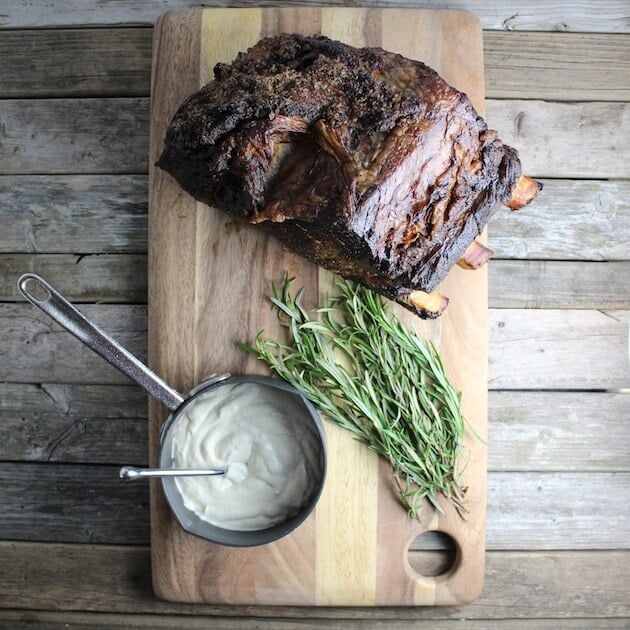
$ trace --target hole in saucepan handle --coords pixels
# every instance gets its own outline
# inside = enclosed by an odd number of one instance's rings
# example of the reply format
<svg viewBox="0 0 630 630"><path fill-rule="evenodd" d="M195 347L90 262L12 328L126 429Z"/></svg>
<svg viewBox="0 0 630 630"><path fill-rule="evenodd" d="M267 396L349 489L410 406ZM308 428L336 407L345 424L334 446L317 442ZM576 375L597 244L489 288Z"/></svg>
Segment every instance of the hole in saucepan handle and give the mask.
<svg viewBox="0 0 630 630"><path fill-rule="evenodd" d="M457 559L458 548L454 539L449 535L439 531L431 530L418 535L409 545L408 556L409 566L421 577L435 577L443 575L453 568Z"/></svg>
<svg viewBox="0 0 630 630"><path fill-rule="evenodd" d="M51 294L47 284L38 275L28 273L21 276L18 281L18 287L21 293L28 299L38 303L44 303L51 298Z"/></svg>

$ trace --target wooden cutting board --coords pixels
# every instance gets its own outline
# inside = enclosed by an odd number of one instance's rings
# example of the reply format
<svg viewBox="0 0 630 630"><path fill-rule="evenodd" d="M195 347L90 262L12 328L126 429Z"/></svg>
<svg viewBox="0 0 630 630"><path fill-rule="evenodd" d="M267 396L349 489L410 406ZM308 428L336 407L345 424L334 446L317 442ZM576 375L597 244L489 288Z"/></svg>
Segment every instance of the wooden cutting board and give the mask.
<svg viewBox="0 0 630 630"><path fill-rule="evenodd" d="M409 519L393 492L389 467L346 432L327 423L329 470L324 492L314 514L291 535L273 544L253 549L233 549L210 544L183 533L171 515L157 483L151 486L152 581L157 597L173 601L245 604L328 605L441 605L466 603L478 597L483 584L486 498L486 450L483 443L468 438L469 458L464 477L469 489L469 514L466 523L446 504L444 518L426 505L418 522ZM149 359L151 367L181 391L187 391L211 372L260 373L262 366L235 346L236 340L252 340L261 328L273 335L281 334L266 299L272 281L280 281L287 271L306 292L310 304L333 291L333 276L282 248L279 243L254 227L233 223L223 213L192 200L164 171L150 167L149 248ZM282 32L325 35L356 46L379 46L428 63L457 88L467 93L480 113L484 107L482 35L477 17L460 11L321 8L261 9L197 9L165 14L155 26L153 58L150 164L154 163L161 150L166 126L183 99L211 80L214 64L231 60L262 37ZM487 414L487 271L464 271L453 269L441 290L452 299L444 316L429 324L400 309L402 318L438 344L451 378L462 392L466 416L478 434L485 438ZM417 535L428 530L442 531L455 539L457 554L453 567L437 578L419 576L409 565L408 547ZM150 404L150 452L152 465L156 463L160 427L167 414L157 403Z"/></svg>

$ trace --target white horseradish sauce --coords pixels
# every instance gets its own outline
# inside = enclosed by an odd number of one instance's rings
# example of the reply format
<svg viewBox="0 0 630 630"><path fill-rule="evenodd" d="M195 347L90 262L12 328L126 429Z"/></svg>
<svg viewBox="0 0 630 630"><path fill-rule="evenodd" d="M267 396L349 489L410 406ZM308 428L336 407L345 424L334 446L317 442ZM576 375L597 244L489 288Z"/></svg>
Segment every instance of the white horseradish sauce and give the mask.
<svg viewBox="0 0 630 630"><path fill-rule="evenodd" d="M227 473L221 476L177 477L176 484L187 508L209 523L227 529L241 531L261 530L283 522L297 513L313 496L322 474L321 442L314 425L298 420L306 413L296 398L278 389L253 383L218 385L194 400L177 418L173 438L173 466L177 468L227 468Z"/></svg>

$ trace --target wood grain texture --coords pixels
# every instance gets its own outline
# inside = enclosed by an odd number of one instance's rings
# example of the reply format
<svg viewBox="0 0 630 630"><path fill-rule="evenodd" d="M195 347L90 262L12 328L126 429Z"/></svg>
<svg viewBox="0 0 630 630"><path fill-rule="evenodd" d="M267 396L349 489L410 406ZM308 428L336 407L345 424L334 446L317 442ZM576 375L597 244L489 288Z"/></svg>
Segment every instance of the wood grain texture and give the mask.
<svg viewBox="0 0 630 630"><path fill-rule="evenodd" d="M160 152L161 138L156 130L165 128L180 102L193 92L199 81L199 62L201 51L200 24L196 13L189 13L167 32L163 32L159 21L153 43L153 58L162 58L162 63L152 65L151 92L160 96L151 101L151 122L149 156L149 302L150 316L148 326L149 345L148 362L171 386L188 392L195 379L195 351L194 342L196 277L194 256L190 246L196 240L196 202L168 180L167 174L153 166ZM152 579L155 592L159 593L164 580L171 582L174 578L159 571L159 563L164 560L163 566L190 557L185 537L176 526L157 483L152 483L150 488L152 559ZM159 446L159 428L167 416L167 411L155 401L149 401L149 463L155 467ZM163 55L163 49L171 50L180 45L180 55ZM185 539L179 550L171 543L172 537ZM190 582L182 580L175 588L190 589ZM175 311L168 306L174 303L186 306ZM159 214L155 211L159 203L162 209ZM178 353L171 352L172 347L178 348Z"/></svg>
<svg viewBox="0 0 630 630"><path fill-rule="evenodd" d="M521 389L526 381L528 389L610 389L625 388L630 385L630 374L627 355L629 311L536 311L514 310L490 310L490 329L491 349L489 364L489 386L494 389Z"/></svg>
<svg viewBox="0 0 630 630"><path fill-rule="evenodd" d="M143 175L89 175L23 176L0 176L0 253L145 253L147 249L147 177ZM630 181L562 180L544 180L545 189L536 202L517 214L502 210L491 219L489 243L497 258L527 259L604 260L630 260Z"/></svg>
<svg viewBox="0 0 630 630"><path fill-rule="evenodd" d="M145 545L149 543L149 492L146 483L130 484L118 480L118 466L47 463L0 462L0 501L3 507L0 517L0 539L42 542L86 543ZM630 482L630 472L491 472L488 476L487 548L493 550L626 549L630 530L630 508L620 500ZM302 571L310 571L306 562L315 562L310 535L291 540L290 552L303 559ZM429 535L408 544L411 550L444 549L444 543L435 536ZM250 556L247 573L258 571L260 579L269 580L262 569L253 563L260 558ZM281 551L287 561L287 547L271 553L268 547L264 554L270 562L277 563L276 555ZM341 576L332 572L332 581L340 588L347 588ZM369 567L370 556L354 557L366 571ZM336 597L325 584L318 597ZM345 526L352 525L352 516L340 515L339 521ZM355 589L364 588L367 583L350 576ZM317 545L323 543L321 524L317 521ZM318 573L329 568L318 559ZM233 553L222 560L228 563L235 561ZM373 579L373 592L382 587ZM294 588L306 591L303 581ZM369 480L369 471L359 479ZM359 592L354 596L367 598L365 593ZM364 517L369 506L363 506Z"/></svg>
<svg viewBox="0 0 630 630"><path fill-rule="evenodd" d="M628 311L491 309L489 313L490 389L615 389L627 386L629 376L627 365L627 331ZM128 384L129 381L30 305L17 303L0 303L0 345L3 349L5 361L0 362L0 381L34 383L48 382L98 384ZM130 305L89 305L81 305L82 311L142 359L146 357L146 307ZM579 339L579 353L574 352Z"/></svg>
<svg viewBox="0 0 630 630"><path fill-rule="evenodd" d="M148 96L150 87L150 56L152 28L126 28L90 29L73 29L19 30L0 32L0 55L4 62L0 70L0 80L4 98L55 97ZM507 98L576 101L621 101L630 99L630 78L626 68L630 61L630 48L628 35L557 33L530 33L487 31L484 36L484 57L486 92L488 98Z"/></svg>
<svg viewBox="0 0 630 630"><path fill-rule="evenodd" d="M630 308L630 262L588 263L557 261L514 261L492 260L489 265L489 286L488 303L491 308L510 308L623 309ZM22 272L34 271L45 277L48 281L70 299L77 302L145 303L147 298L147 259L145 255L5 254L0 254L0 301L24 301L16 286L16 280Z"/></svg>
<svg viewBox="0 0 630 630"><path fill-rule="evenodd" d="M488 515L488 549L510 550L518 548L543 550L564 549L627 549L630 536L630 505L622 499L627 493L630 474L626 473L493 473L489 474Z"/></svg>
<svg viewBox="0 0 630 630"><path fill-rule="evenodd" d="M0 102L0 174L129 173L144 173L147 169L147 130L148 100L144 98L96 99L9 99ZM624 178L629 176L630 150L624 140L630 131L630 104L614 102L562 103L520 100L491 100L487 100L487 119L490 126L498 130L500 137L519 151L526 173L534 177L571 178ZM396 40L388 47L396 50Z"/></svg>
<svg viewBox="0 0 630 630"><path fill-rule="evenodd" d="M0 345L4 357L0 364L0 381L31 383L46 382L100 384L129 384L129 380L64 330L38 309L29 304L18 304L0 303ZM102 328L142 360L146 360L147 332L147 320L146 307L125 305L82 305L80 310L98 326Z"/></svg>
<svg viewBox="0 0 630 630"><path fill-rule="evenodd" d="M91 255L71 254L0 254L0 300L23 301L24 299L17 289L17 278L26 271L37 273L43 277L69 299L76 302L87 302L146 303L147 293L147 255L131 254L95 254Z"/></svg>
<svg viewBox="0 0 630 630"><path fill-rule="evenodd" d="M22 461L133 465L148 465L146 450L148 432L146 419L131 419L105 418L97 416L70 418L59 415L36 416L32 414L19 415L2 411L0 415L0 422L3 428L3 439L0 443L0 460L9 461Z"/></svg>
<svg viewBox="0 0 630 630"><path fill-rule="evenodd" d="M4 438L0 443L0 460L105 463L147 465L147 395L135 385L89 385L0 383L0 426L5 427ZM493 471L580 471L630 471L630 443L625 439L629 399L627 394L581 392L491 391L489 397L489 439L488 470Z"/></svg>
<svg viewBox="0 0 630 630"><path fill-rule="evenodd" d="M485 32L484 37L484 61L486 72L486 94L492 98L537 99L567 101L630 101L630 78L627 70L630 63L630 40L627 35L613 35L554 33L517 33Z"/></svg>
<svg viewBox="0 0 630 630"><path fill-rule="evenodd" d="M489 264L489 305L494 308L554 309L630 309L630 261L601 263L592 262L539 261L535 260L520 261L492 260Z"/></svg>
<svg viewBox="0 0 630 630"><path fill-rule="evenodd" d="M137 386L121 386L0 383L0 424L3 428L3 438L0 442L0 460L55 462L108 463L146 465L148 461L147 448L147 395Z"/></svg>
<svg viewBox="0 0 630 630"><path fill-rule="evenodd" d="M137 385L91 385L48 383L29 384L2 382L0 386L0 412L13 413L16 417L29 414L33 418L57 415L68 419L91 418L120 419L147 419L147 394Z"/></svg>
<svg viewBox="0 0 630 630"><path fill-rule="evenodd" d="M426 505L421 526L408 519L389 486L390 472L345 432L332 429L328 432L331 473L315 515L292 535L259 549L237 550L213 546L181 533L157 495L153 500L153 581L157 596L176 601L340 605L461 603L476 598L482 587L485 506L485 446L471 440L464 483L471 486L471 513L466 524L447 508L448 518L437 519ZM299 286L309 287L306 302L314 305L318 292L330 292L334 279L281 247L275 240L253 229L226 230L226 215L197 203L195 218L189 198L170 201L177 184L163 173L154 172L151 187L149 257L150 262L151 364L161 373L178 372L170 381L191 385L211 371L240 372L258 370L233 343L236 338L252 339L261 327L272 337L281 333L265 302L271 281L289 273ZM378 45L425 60L442 71L446 79L468 92L480 109L483 105L481 32L476 19L465 13L336 9L195 11L164 16L156 28L153 107L151 164L165 128L165 114L178 103L159 98L167 89L186 94L206 83L216 62L229 61L264 35L285 31L327 35L356 44ZM464 394L464 409L476 430L483 436L486 422L486 305L486 273L454 274L444 286L459 298L440 323L424 327L441 348L450 374ZM447 531L457 539L463 557L446 578L418 578L406 561L408 541L429 527ZM180 47L178 41L201 40L198 77L175 75L171 65ZM186 216L195 227L186 246L174 247L168 215ZM192 304L193 317L187 340L179 344L181 304ZM152 416L150 422L153 445L163 416ZM194 277L194 293L179 282ZM168 358L168 366L155 357L158 351ZM192 375L187 363L194 356ZM247 561L248 573L239 569Z"/></svg>
<svg viewBox="0 0 630 630"><path fill-rule="evenodd" d="M481 0L450 0L446 8L467 10L479 15L483 29L538 31L576 31L609 33L630 32L630 21L626 4L623 0L595 1L581 0L577 2L561 0L551 5L544 0L533 0L526 3L514 0L498 3L488 3ZM189 8L190 4L187 0L164 0L158 4L150 0L127 0L123 4L90 0L78 2L74 0L52 0L43 5L11 3L3 11L0 21L0 28L56 27L85 25L106 26L133 24L151 24L166 10ZM241 0L237 2L228 2L227 6L258 7L273 4L265 0ZM384 7L400 7L411 6L408 0L389 0L369 3ZM413 3L414 8L436 8L432 0L419 0ZM302 0L289 0L285 6L303 6L311 4ZM343 4L338 0L327 0L313 4L335 6ZM204 1L205 6L218 6L217 0ZM226 6L222 1L219 6Z"/></svg>
<svg viewBox="0 0 630 630"><path fill-rule="evenodd" d="M0 607L63 611L67 610L226 616L237 618L244 615L251 617L301 619L327 619L332 626L338 619L415 621L426 619L493 619L577 617L630 617L627 565L630 554L626 551L488 552L485 588L481 598L472 604L464 607L407 607L371 608L248 606L244 607L175 604L157 601L151 593L149 548L0 542L0 556L5 561L0 576ZM47 571L42 571L42 557L47 558Z"/></svg>
<svg viewBox="0 0 630 630"><path fill-rule="evenodd" d="M147 205L148 191L146 175L85 175L33 176L0 176L0 224L4 227L0 232L0 253L147 253Z"/></svg>
<svg viewBox="0 0 630 630"><path fill-rule="evenodd" d="M543 180L545 188L536 201L515 215L509 212L498 212L489 223L489 244L498 258L591 260L596 261L630 259L630 181Z"/></svg>
<svg viewBox="0 0 630 630"><path fill-rule="evenodd" d="M0 31L0 56L3 60L0 70L0 82L3 98L34 98L68 96L133 96L149 94L151 40L151 29L60 29L52 30Z"/></svg>
<svg viewBox="0 0 630 630"><path fill-rule="evenodd" d="M81 542L120 544L148 542L149 526L148 512L149 492L146 484L126 483L118 478L118 467L63 464L0 463L0 501L3 507L0 517L0 539L15 540Z"/></svg>
<svg viewBox="0 0 630 630"><path fill-rule="evenodd" d="M577 392L510 392L494 391L489 394L489 469L500 471L545 471L562 470L585 471L630 471L630 442L626 439L628 411L630 407L630 394Z"/></svg>
<svg viewBox="0 0 630 630"><path fill-rule="evenodd" d="M0 174L106 173L130 173L147 172L148 124L148 100L144 98L122 98L118 99L48 99L0 100Z"/></svg>
<svg viewBox="0 0 630 630"><path fill-rule="evenodd" d="M330 619L268 619L242 616L238 618L222 617L187 616L144 614L135 615L123 614L8 610L0 610L0 628L8 630L27 630L33 628L40 630L87 630L93 628L106 628L111 630L139 628L205 629L210 625L226 630L258 630L270 628L276 630L317 630L331 627ZM624 619L582 619L541 619L533 620L501 619L501 628L507 630L582 630L589 626L607 630L617 630L628 629ZM357 620L335 619L335 627L344 630L418 630L418 621L382 620ZM496 630L496 622L481 620L432 620L431 630Z"/></svg>
<svg viewBox="0 0 630 630"><path fill-rule="evenodd" d="M534 177L609 178L630 178L630 148L625 140L630 134L630 103L553 103L537 101L487 101L487 120L490 127L499 130L502 141L518 149L525 174Z"/></svg>

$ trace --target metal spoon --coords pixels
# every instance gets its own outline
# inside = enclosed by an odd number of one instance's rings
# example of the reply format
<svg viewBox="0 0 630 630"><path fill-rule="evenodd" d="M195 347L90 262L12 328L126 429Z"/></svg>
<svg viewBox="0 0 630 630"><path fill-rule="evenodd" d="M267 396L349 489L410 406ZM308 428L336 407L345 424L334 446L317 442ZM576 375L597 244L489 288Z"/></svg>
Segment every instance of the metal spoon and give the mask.
<svg viewBox="0 0 630 630"><path fill-rule="evenodd" d="M185 399L138 359L116 341L89 320L49 284L36 274L26 273L19 278L18 287L23 296L95 352L143 388L154 398L172 410L178 409Z"/></svg>
<svg viewBox="0 0 630 630"><path fill-rule="evenodd" d="M127 350L88 319L50 285L40 277L31 273L25 273L18 279L18 288L24 297L48 315L81 341L145 389L152 397L166 405L170 410L175 410L184 402L184 398ZM226 470L188 470L178 471L174 469L143 469L128 468L128 473L122 474L127 467L120 470L120 477L128 480L150 477L186 475L222 475Z"/></svg>
<svg viewBox="0 0 630 630"><path fill-rule="evenodd" d="M210 476L223 475L226 471L222 469L172 469L150 468L140 468L125 466L119 470L119 477L127 481L135 481L140 479L156 477L194 476Z"/></svg>
<svg viewBox="0 0 630 630"><path fill-rule="evenodd" d="M295 389L280 379L260 376L232 376L228 374L214 374L205 379L185 398L101 329L91 322L49 284L35 274L27 273L18 278L18 288L25 298L40 309L78 339L146 390L152 397L165 405L171 412L160 431L157 465L162 468L135 470L123 478L136 479L152 476L161 477L160 481L165 498L175 518L185 531L214 543L236 547L247 547L266 544L282 538L301 524L313 511L322 491L326 473L326 438L321 418L312 404ZM217 526L204 520L186 506L183 496L176 485L177 474L227 474L226 470L207 470L173 469L173 446L176 423L188 403L212 389L226 385L253 384L272 389L285 397L295 411L293 421L302 430L315 431L319 439L318 450L319 467L316 488L309 500L292 516L283 522L262 530L240 531Z"/></svg>

